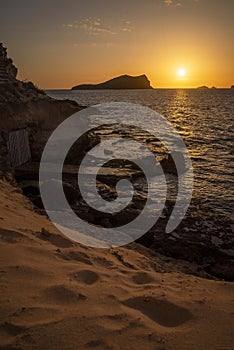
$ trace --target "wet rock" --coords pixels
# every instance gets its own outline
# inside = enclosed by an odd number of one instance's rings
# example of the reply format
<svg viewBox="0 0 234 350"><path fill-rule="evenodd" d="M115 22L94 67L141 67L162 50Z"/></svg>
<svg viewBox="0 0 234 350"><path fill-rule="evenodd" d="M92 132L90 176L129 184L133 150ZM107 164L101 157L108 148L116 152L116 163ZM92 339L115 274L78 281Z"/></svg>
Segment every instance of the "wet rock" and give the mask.
<svg viewBox="0 0 234 350"><path fill-rule="evenodd" d="M43 190L43 186L46 186L46 190L49 197L54 198L54 208L58 209L62 209L61 207L61 203L58 203L56 200L57 186L60 185L60 181L58 180L52 179L43 184L42 182L41 187ZM79 199L81 199L80 193L70 184L63 181L63 189L68 202L69 202L70 205L73 205L78 204Z"/></svg>
<svg viewBox="0 0 234 350"><path fill-rule="evenodd" d="M165 173L168 173L177 176L178 174L178 173L174 160L175 158L176 162L176 163L179 169L180 173L182 173L186 171L186 166L184 157L182 153L178 152L173 152L173 156L172 154L168 154L165 158L164 157L160 163Z"/></svg>

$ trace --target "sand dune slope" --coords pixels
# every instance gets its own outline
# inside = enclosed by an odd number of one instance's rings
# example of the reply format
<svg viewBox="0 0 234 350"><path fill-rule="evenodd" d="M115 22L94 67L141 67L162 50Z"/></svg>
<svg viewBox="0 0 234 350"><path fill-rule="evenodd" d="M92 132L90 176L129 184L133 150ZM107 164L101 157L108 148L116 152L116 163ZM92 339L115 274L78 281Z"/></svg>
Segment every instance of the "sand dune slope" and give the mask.
<svg viewBox="0 0 234 350"><path fill-rule="evenodd" d="M72 242L60 235L49 221L33 212L31 205L20 193L17 189L4 182L0 182L0 338L0 349L70 350L83 349L108 350L126 349L163 350L205 350L209 349L228 350L233 349L233 296L234 284L197 277L190 273L198 273L197 267L184 262L153 255L147 250L135 244L127 248L122 248L105 250L88 248Z"/></svg>

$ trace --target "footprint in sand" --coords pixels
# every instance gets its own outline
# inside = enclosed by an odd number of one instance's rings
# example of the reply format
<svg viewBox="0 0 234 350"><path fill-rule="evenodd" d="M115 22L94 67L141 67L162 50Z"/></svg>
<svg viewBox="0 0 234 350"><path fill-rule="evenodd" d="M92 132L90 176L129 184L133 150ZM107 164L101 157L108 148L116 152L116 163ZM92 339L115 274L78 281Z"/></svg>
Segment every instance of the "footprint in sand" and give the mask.
<svg viewBox="0 0 234 350"><path fill-rule="evenodd" d="M24 235L18 232L5 229L0 228L0 237L2 241L4 241L8 243L17 243L25 237Z"/></svg>
<svg viewBox="0 0 234 350"><path fill-rule="evenodd" d="M23 308L17 310L14 314L12 314L11 318L14 322L19 323L19 320L22 326L27 327L32 327L45 324L46 323L54 322L56 318L56 320L60 320L61 316L56 308L40 307L21 307Z"/></svg>
<svg viewBox="0 0 234 350"><path fill-rule="evenodd" d="M77 280L78 281L82 282L88 285L91 285L97 282L99 279L100 278L98 274L92 271L88 270L83 270L72 274L73 279Z"/></svg>
<svg viewBox="0 0 234 350"><path fill-rule="evenodd" d="M45 295L47 301L49 301L53 303L62 304L73 304L80 301L87 299L87 297L82 294L78 293L76 293L70 289L63 285L57 285L48 288L44 291L44 295Z"/></svg>
<svg viewBox="0 0 234 350"><path fill-rule="evenodd" d="M62 236L62 235L51 233L48 231L42 228L41 233L40 232L37 236L39 239L50 242L53 245L60 248L68 248L73 246L74 244L68 239Z"/></svg>
<svg viewBox="0 0 234 350"><path fill-rule="evenodd" d="M105 268L111 268L115 265L114 264L112 261L105 259L107 258L101 257L97 257L93 259L96 261L94 262L104 267Z"/></svg>
<svg viewBox="0 0 234 350"><path fill-rule="evenodd" d="M154 281L154 280L148 273L144 272L140 272L136 274L132 277L133 282L137 284L144 284L153 283Z"/></svg>
<svg viewBox="0 0 234 350"><path fill-rule="evenodd" d="M75 261L83 263L88 265L92 265L92 261L91 261L89 256L85 253L77 251L73 251L65 252L57 251L56 255L60 258L67 261Z"/></svg>
<svg viewBox="0 0 234 350"><path fill-rule="evenodd" d="M140 311L141 313L162 326L167 327L176 327L186 322L193 318L192 313L188 310L184 308L172 303L168 301L156 299L152 297L145 298L140 296L138 297L132 298L125 301L122 303L126 306Z"/></svg>
<svg viewBox="0 0 234 350"><path fill-rule="evenodd" d="M26 327L21 326L17 325L14 324L9 322L5 322L4 324L0 325L0 330L12 336L17 336L17 335L22 333L26 331L27 330Z"/></svg>
<svg viewBox="0 0 234 350"><path fill-rule="evenodd" d="M98 349L103 350L103 349L107 350L111 350L112 348L109 347L104 341L100 340L92 340L85 344L85 347L89 349Z"/></svg>

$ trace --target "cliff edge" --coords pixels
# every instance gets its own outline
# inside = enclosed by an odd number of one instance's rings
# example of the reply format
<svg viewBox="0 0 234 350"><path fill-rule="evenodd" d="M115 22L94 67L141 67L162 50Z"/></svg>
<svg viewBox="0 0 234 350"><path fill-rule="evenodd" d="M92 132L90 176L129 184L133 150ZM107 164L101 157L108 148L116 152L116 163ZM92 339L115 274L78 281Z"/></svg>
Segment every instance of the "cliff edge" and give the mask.
<svg viewBox="0 0 234 350"><path fill-rule="evenodd" d="M33 159L40 160L41 155L45 145L49 137L55 128L64 120L71 115L83 108L74 101L66 100L56 100L48 96L44 91L39 89L31 82L24 82L17 79L17 69L14 65L12 59L7 57L7 50L0 42L0 178L6 175L6 173L11 172L12 168L9 159L9 150L8 146L10 133L15 131L24 129L28 135L30 145L31 153Z"/></svg>

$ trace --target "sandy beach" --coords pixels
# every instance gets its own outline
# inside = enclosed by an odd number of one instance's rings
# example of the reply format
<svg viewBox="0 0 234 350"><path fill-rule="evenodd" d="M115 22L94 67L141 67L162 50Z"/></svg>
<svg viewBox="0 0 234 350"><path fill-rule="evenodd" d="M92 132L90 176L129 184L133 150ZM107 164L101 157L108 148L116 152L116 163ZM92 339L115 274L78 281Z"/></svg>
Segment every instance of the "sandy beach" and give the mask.
<svg viewBox="0 0 234 350"><path fill-rule="evenodd" d="M1 298L0 349L39 349L75 349L148 349L171 350L204 349L233 350L232 334L233 310L233 283L216 280L193 276L200 273L196 265L154 254L140 245L133 244L129 247L105 250L88 248L72 242L60 234L46 218L34 213L31 203L22 195L17 187L13 187L8 183L0 181L0 202L1 224L0 235L1 263L0 270L1 286L0 290Z"/></svg>

